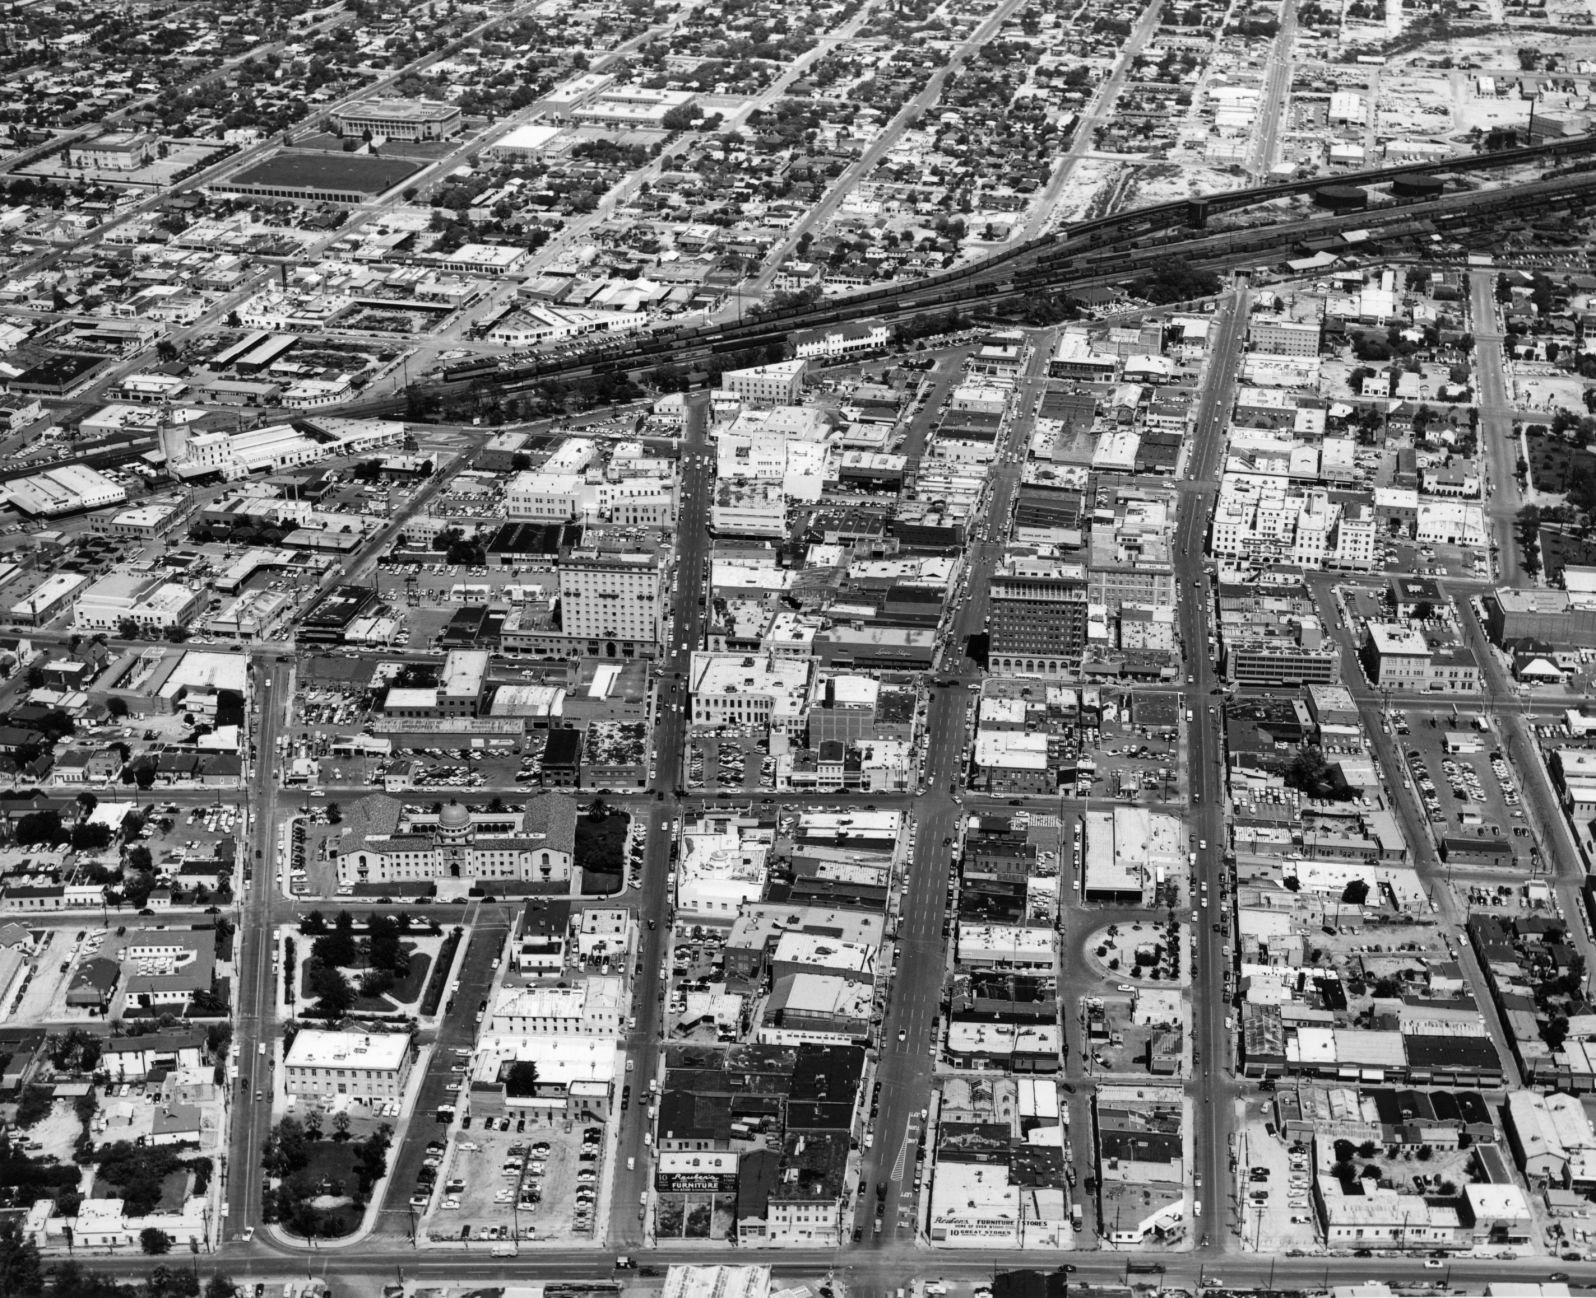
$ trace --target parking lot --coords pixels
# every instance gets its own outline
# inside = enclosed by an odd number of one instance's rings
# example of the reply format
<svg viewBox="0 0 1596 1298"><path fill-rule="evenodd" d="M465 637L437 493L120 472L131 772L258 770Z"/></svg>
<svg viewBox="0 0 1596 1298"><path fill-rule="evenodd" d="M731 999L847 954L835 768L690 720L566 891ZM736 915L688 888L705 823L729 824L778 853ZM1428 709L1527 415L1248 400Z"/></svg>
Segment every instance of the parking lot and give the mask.
<svg viewBox="0 0 1596 1298"><path fill-rule="evenodd" d="M464 1120L454 1142L445 1150L438 1141L429 1147L424 1169L430 1164L437 1184L428 1197L427 1233L434 1239L591 1239L596 1224L604 1140L599 1126L545 1125L519 1118L487 1116ZM421 1207L419 1189L412 1206Z"/></svg>
<svg viewBox="0 0 1596 1298"><path fill-rule="evenodd" d="M1096 795L1132 798L1146 794L1164 801L1179 795L1178 741L1148 734L1127 724L1105 722L1102 732L1090 731L1087 749L1097 768L1091 791Z"/></svg>
<svg viewBox="0 0 1596 1298"><path fill-rule="evenodd" d="M725 931L709 926L680 923L673 932L670 945L668 1021L674 1033L683 1029L682 1017L687 1012L687 994L708 992L713 985L725 983ZM688 1034L689 1039L716 1040L718 1035L712 1024L705 1023Z"/></svg>
<svg viewBox="0 0 1596 1298"><path fill-rule="evenodd" d="M689 747L687 777L688 787L751 792L774 787L775 762L768 752L768 744L754 727L733 730L695 733Z"/></svg>
<svg viewBox="0 0 1596 1298"><path fill-rule="evenodd" d="M289 848L287 865L290 892L295 895L328 896L337 890L337 868L327 852L327 840L338 833L334 827L319 826L308 818L296 817L290 823L288 833Z"/></svg>
<svg viewBox="0 0 1596 1298"><path fill-rule="evenodd" d="M354 687L314 686L302 689L295 694L292 725L303 727L322 726L348 727L362 715L358 704L364 691Z"/></svg>
<svg viewBox="0 0 1596 1298"><path fill-rule="evenodd" d="M1383 536L1377 539L1376 558L1379 568L1394 574L1413 576L1446 577L1450 576L1476 578L1488 575L1488 559L1482 552L1470 547L1442 544L1429 545L1406 539Z"/></svg>
<svg viewBox="0 0 1596 1298"><path fill-rule="evenodd" d="M1505 919L1519 919L1534 916L1557 918L1557 910L1549 885L1543 880L1534 880L1527 884L1503 883L1475 878L1455 878L1452 883L1452 891L1465 910L1494 910Z"/></svg>
<svg viewBox="0 0 1596 1298"><path fill-rule="evenodd" d="M1449 708L1425 712L1413 708L1392 711L1393 736L1401 749L1414 791L1422 801L1436 839L1485 838L1505 840L1512 849L1514 864L1528 858L1532 840L1525 822L1517 778L1507 764L1493 733L1476 730Z"/></svg>
<svg viewBox="0 0 1596 1298"><path fill-rule="evenodd" d="M1311 1155L1303 1141L1284 1141L1274 1123L1264 1121L1271 1107L1262 1104L1249 1107L1245 1147L1248 1159L1236 1169L1244 1202L1243 1234L1254 1251L1265 1253L1310 1246L1318 1239L1309 1194Z"/></svg>
<svg viewBox="0 0 1596 1298"><path fill-rule="evenodd" d="M66 995L77 960L97 955L106 936L95 915L94 928L84 930L76 939L72 930L54 927L36 930L40 944L37 957L0 1008L0 1021L14 1027L44 1021L87 1022L96 1016L88 1009L67 1006Z"/></svg>
<svg viewBox="0 0 1596 1298"><path fill-rule="evenodd" d="M367 705L374 697L367 687L372 673L369 665L357 667L351 660L335 657L311 660L305 673L306 683L296 701L292 726L281 742L285 771L295 782L333 786L374 784L398 761L411 761L410 787L425 790L504 788L541 782L541 759L548 732L534 729L515 747L488 749L408 748L389 751L356 733L367 720ZM490 673L489 687L564 682L563 670L505 668Z"/></svg>
<svg viewBox="0 0 1596 1298"><path fill-rule="evenodd" d="M498 567L384 563L378 566L388 584L401 587L407 598L412 587L421 607L452 611L468 604L519 602L525 597L544 598L557 590L545 555L529 553L525 566L510 565ZM412 632L407 641L420 648L431 642Z"/></svg>

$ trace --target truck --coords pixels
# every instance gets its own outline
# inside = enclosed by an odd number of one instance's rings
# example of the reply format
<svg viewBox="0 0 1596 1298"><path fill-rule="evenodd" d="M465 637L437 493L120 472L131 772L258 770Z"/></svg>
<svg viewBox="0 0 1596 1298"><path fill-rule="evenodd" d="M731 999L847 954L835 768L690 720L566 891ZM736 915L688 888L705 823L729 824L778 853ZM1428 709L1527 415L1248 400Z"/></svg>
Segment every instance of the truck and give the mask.
<svg viewBox="0 0 1596 1298"><path fill-rule="evenodd" d="M1078 1231L1084 1229L1084 1221L1082 1205L1078 1202L1072 1204L1071 1209L1071 1222L1073 1229Z"/></svg>
<svg viewBox="0 0 1596 1298"><path fill-rule="evenodd" d="M495 1257L513 1257L517 1255L518 1251L517 1245L513 1242L496 1243L489 1252Z"/></svg>

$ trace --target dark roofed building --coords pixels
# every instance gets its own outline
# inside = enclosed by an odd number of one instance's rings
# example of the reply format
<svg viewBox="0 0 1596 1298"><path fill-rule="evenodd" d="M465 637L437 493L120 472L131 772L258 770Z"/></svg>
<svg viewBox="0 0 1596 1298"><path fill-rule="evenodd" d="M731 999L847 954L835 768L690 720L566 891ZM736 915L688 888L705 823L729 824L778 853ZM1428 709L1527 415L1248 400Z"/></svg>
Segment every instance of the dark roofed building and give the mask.
<svg viewBox="0 0 1596 1298"><path fill-rule="evenodd" d="M724 1096L668 1087L660 1100L655 1139L661 1150L723 1150L731 1147L733 1116Z"/></svg>
<svg viewBox="0 0 1596 1298"><path fill-rule="evenodd" d="M528 556L550 557L561 553L563 528L561 524L552 524L521 522L508 522L501 525L487 544L486 551L490 563L505 565L519 564Z"/></svg>
<svg viewBox="0 0 1596 1298"><path fill-rule="evenodd" d="M781 1170L781 1154L774 1150L758 1149L743 1155L738 1165L737 1215L739 1243L751 1244L763 1240L766 1234L770 1198L778 1183Z"/></svg>
<svg viewBox="0 0 1596 1298"><path fill-rule="evenodd" d="M1488 1036L1473 1037L1446 1035L1404 1034L1403 1041L1407 1053L1408 1073L1413 1079L1487 1086L1500 1084L1502 1076L1501 1063L1494 1044Z"/></svg>
<svg viewBox="0 0 1596 1298"><path fill-rule="evenodd" d="M340 585L327 594L310 614L301 621L297 636L301 644L334 644L342 642L346 628L376 600L375 587Z"/></svg>
<svg viewBox="0 0 1596 1298"><path fill-rule="evenodd" d="M1125 1130L1099 1129L1100 1156L1103 1161L1118 1160L1133 1162L1175 1164L1182 1157L1182 1137L1179 1131Z"/></svg>
<svg viewBox="0 0 1596 1298"><path fill-rule="evenodd" d="M549 731L542 758L542 782L549 787L577 787L580 783L581 758L583 746L583 734L580 730L568 728L554 728Z"/></svg>
<svg viewBox="0 0 1596 1298"><path fill-rule="evenodd" d="M79 963L66 995L66 1005L71 1008L87 1009L103 1013L109 1006L119 980L120 968L117 962L103 957L94 957Z"/></svg>
<svg viewBox="0 0 1596 1298"><path fill-rule="evenodd" d="M490 634L489 625L493 610L481 605L473 605L456 610L440 634L440 645L444 648L472 648L497 649L499 637L497 633ZM499 622L502 629L503 615L501 611Z"/></svg>

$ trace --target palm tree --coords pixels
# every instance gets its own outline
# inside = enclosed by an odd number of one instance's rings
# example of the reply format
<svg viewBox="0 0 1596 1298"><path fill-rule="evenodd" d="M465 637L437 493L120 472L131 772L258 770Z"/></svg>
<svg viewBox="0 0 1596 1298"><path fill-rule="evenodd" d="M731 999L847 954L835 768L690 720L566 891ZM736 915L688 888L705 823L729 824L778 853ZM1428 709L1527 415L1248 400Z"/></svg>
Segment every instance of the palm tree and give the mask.
<svg viewBox="0 0 1596 1298"><path fill-rule="evenodd" d="M334 1139L338 1141L348 1140L348 1133L351 1121L347 1112L341 1110L334 1115L333 1124L335 1131Z"/></svg>

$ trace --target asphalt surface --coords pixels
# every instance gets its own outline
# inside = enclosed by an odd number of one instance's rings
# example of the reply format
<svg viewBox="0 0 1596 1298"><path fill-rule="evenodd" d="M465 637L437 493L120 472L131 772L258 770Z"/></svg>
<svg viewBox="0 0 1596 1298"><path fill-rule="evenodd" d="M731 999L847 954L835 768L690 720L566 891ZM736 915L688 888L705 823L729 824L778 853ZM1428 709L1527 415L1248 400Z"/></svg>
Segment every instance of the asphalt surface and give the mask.
<svg viewBox="0 0 1596 1298"><path fill-rule="evenodd" d="M708 507L714 475L712 450L706 443L708 415L707 394L698 393L689 404L682 443L682 494L679 502L671 629L657 676L652 737L655 765L650 787L655 799L650 807L632 811L649 817L641 892L627 892L639 911L639 962L644 973L633 984L636 1027L629 1030L624 1047L632 1066L621 1082L631 1090L630 1105L622 1112L615 1164L612 1170L608 1238L611 1247L634 1248L644 1241L645 1222L638 1220L639 1197L651 1187L651 1150L643 1141L649 1128L647 1079L662 1077L664 985L655 972L665 964L673 900L667 881L674 835L666 833L666 822L687 813L674 792L681 786L686 739L688 696L686 686L692 646L701 642L704 613L699 609L709 548Z"/></svg>
<svg viewBox="0 0 1596 1298"><path fill-rule="evenodd" d="M1505 387L1502 346L1503 334L1494 294L1495 272L1475 270L1469 274L1470 314L1475 345L1474 362L1479 414L1479 443L1485 457L1488 483L1485 506L1495 558L1494 569L1504 584L1531 584L1524 575L1514 521L1522 501L1515 470L1518 457L1518 442L1514 432L1512 404Z"/></svg>
<svg viewBox="0 0 1596 1298"><path fill-rule="evenodd" d="M1241 290L1220 303L1185 476L1189 488L1180 495L1174 560L1179 594L1179 620L1189 681L1186 699L1187 776L1192 807L1187 821L1188 833L1208 845L1199 854L1181 919L1197 914L1186 956L1192 962L1192 1085L1200 1099L1191 1107L1194 1180L1191 1235L1220 1254L1229 1242L1233 1199L1223 1188L1231 1184L1230 1151L1237 1091L1224 1021L1229 1008L1223 994L1225 937L1209 927L1227 908L1220 904L1227 873L1222 858L1226 837L1223 813L1225 790L1223 732L1216 661L1209 647L1214 596L1205 559L1209 521L1224 457L1225 439L1248 308L1248 294ZM1212 900L1209 909L1199 909L1196 899L1205 880Z"/></svg>
<svg viewBox="0 0 1596 1298"><path fill-rule="evenodd" d="M272 964L272 914L277 894L276 841L278 791L273 754L286 709L277 703L290 687L291 671L274 657L256 657L250 683L260 706L245 709L257 728L251 737L261 760L247 764L249 830L246 840L246 866L252 878L239 895L237 909L237 1002L234 1023L234 1050L242 1080L231 1091L234 1097L228 1156L223 1171L224 1199L230 1206L223 1223L223 1238L238 1237L247 1226L260 1220L261 1189L260 1156L270 1126L271 1104L254 1100L256 1092L265 1092L275 1074L275 980Z"/></svg>
<svg viewBox="0 0 1596 1298"><path fill-rule="evenodd" d="M914 1157L923 1138L934 1070L931 1025L939 1010L953 932L942 935L949 881L954 875L963 806L964 756L973 695L968 686L980 680L979 665L966 653L971 639L982 633L987 610L989 581L1002 546L980 541L969 548L965 575L955 592L951 634L936 676L952 683L930 688L927 709L923 795L912 800L918 839L898 912L898 961L875 1054L875 1074L881 1088L872 1146L861 1159L861 1190L851 1221L862 1242L879 1249L914 1237L917 1208L913 1186ZM1009 517L1020 475L1015 438L1030 422L1011 411L997 441L997 457L981 517L987 536ZM1040 340L1025 371L1034 381L1052 350Z"/></svg>
<svg viewBox="0 0 1596 1298"><path fill-rule="evenodd" d="M1292 71L1292 55L1296 34L1296 0L1285 0L1279 11L1280 26L1272 44L1266 66L1264 88L1259 107L1259 128L1254 143L1250 169L1258 183L1267 182L1275 157Z"/></svg>
<svg viewBox="0 0 1596 1298"><path fill-rule="evenodd" d="M464 1245L450 1252L416 1253L406 1244L385 1248L368 1244L354 1249L325 1248L312 1257L218 1258L215 1263L236 1281L248 1284L325 1277L340 1295L375 1296L385 1282L408 1281L435 1285L518 1280L529 1283L576 1278L589 1281L611 1277L616 1250L575 1247L526 1251L513 1261L491 1257L488 1244ZM1491 1282L1545 1282L1555 1273L1581 1289L1596 1284L1596 1263L1570 1263L1549 1259L1458 1259L1435 1271L1413 1257L1338 1258L1275 1256L1228 1257L1219 1262L1200 1253L1163 1254L1161 1277L1137 1276L1139 1284L1156 1279L1164 1288L1262 1288L1310 1291L1373 1281L1395 1285L1438 1284L1478 1293ZM942 1278L960 1286L963 1295L973 1286L989 1284L998 1270L1049 1269L1059 1265L1060 1255L997 1249L930 1253L905 1242L891 1248L838 1251L830 1249L788 1250L757 1255L780 1281L797 1281L834 1273L849 1284L851 1292L882 1293L908 1284L913 1277ZM1128 1262L1149 1260L1125 1253L1066 1254L1074 1283L1125 1284ZM136 1257L85 1258L81 1253L76 1260L88 1269L134 1279L147 1279L149 1260ZM679 1245L650 1251L641 1261L659 1269L674 1263L703 1264L710 1255L701 1247Z"/></svg>

